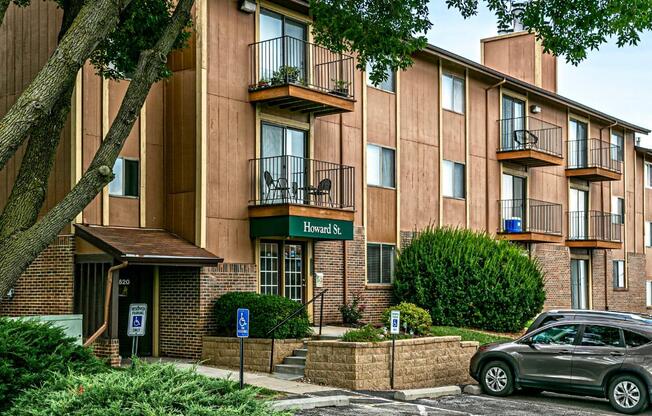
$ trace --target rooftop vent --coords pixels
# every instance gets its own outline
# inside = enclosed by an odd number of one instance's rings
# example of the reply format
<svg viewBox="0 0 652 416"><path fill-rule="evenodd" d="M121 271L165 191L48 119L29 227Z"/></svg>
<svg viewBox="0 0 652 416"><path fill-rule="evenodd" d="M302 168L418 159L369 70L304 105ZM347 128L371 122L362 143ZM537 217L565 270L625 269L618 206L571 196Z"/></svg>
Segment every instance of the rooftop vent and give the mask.
<svg viewBox="0 0 652 416"><path fill-rule="evenodd" d="M506 34L523 31L525 29L522 22L522 17L525 11L528 1L505 0L508 10L512 17L512 21L507 24L504 23L499 25L498 30L499 34Z"/></svg>

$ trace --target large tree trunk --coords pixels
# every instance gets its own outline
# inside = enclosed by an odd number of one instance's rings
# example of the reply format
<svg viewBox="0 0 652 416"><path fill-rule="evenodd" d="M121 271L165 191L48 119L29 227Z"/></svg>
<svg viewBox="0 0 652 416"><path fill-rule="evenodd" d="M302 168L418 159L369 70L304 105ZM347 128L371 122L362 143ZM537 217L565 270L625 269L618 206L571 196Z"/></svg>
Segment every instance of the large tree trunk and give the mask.
<svg viewBox="0 0 652 416"><path fill-rule="evenodd" d="M129 134L153 83L157 80L161 67L165 62L178 35L185 26L190 17L190 13L194 0L179 0L173 17L154 47L141 53L137 69L130 83L116 118L89 167L80 180L66 196L37 223L25 231L17 233L0 243L0 296L4 295L15 283L31 262L55 239L62 228L73 220L113 178L112 168Z"/></svg>
<svg viewBox="0 0 652 416"><path fill-rule="evenodd" d="M55 104L63 92L73 86L77 73L101 40L114 30L119 22L119 14L132 0L95 0L88 1L72 24L48 61L0 122L0 169L2 169L26 138L30 130L50 116Z"/></svg>

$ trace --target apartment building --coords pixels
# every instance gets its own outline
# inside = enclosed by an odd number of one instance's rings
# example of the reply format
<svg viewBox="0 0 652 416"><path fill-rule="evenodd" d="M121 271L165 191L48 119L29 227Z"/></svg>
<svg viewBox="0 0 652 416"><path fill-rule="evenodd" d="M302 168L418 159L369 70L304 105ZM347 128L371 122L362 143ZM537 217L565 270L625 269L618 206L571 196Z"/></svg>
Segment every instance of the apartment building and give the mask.
<svg viewBox="0 0 652 416"><path fill-rule="evenodd" d="M308 312L329 322L340 322L339 306L359 295L365 305L366 318L374 321L391 301L391 284L396 252L426 225L464 227L485 231L523 246L546 270L547 308L583 308L645 311L650 304L652 217L649 190L652 186L652 154L636 145L635 136L650 131L557 94L557 63L529 33L515 33L482 40L482 63L477 63L431 45L416 54L413 68L392 74L380 85L370 85L353 57L334 53L312 42L307 2L300 0L266 1L198 0L192 46L168 59L175 76L154 86L114 169L116 178L30 267L15 287L0 303L0 315L84 313L84 336L91 336L105 319L103 308L107 284L110 289L109 330L94 343L96 350L115 359L129 354L131 345L126 335L126 316L129 303L148 303L151 318L140 348L143 354L195 358L201 355L201 338L213 329L212 301L228 291L256 291L306 302L323 293L323 312L318 301ZM100 80L88 64L78 76L70 120L62 137L45 208L52 207L81 176L115 116L128 83ZM0 113L5 112L53 50L59 13L50 2L36 2L26 9L12 7L0 30L0 53L5 64L0 82ZM20 155L0 173L0 202L6 199L19 165Z"/></svg>

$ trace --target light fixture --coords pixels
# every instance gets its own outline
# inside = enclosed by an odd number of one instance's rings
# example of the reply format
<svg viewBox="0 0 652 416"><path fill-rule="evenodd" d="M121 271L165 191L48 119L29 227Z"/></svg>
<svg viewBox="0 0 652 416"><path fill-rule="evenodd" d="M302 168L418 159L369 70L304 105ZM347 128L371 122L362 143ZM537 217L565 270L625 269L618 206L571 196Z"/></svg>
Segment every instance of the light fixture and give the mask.
<svg viewBox="0 0 652 416"><path fill-rule="evenodd" d="M536 105L531 105L530 108L530 112L534 114L538 114L542 111L540 106Z"/></svg>
<svg viewBox="0 0 652 416"><path fill-rule="evenodd" d="M15 291L14 288L10 288L6 295L6 297L8 300L12 300L14 296Z"/></svg>
<svg viewBox="0 0 652 416"><path fill-rule="evenodd" d="M251 14L251 13L255 13L256 9L257 9L257 5L255 0L239 0L239 9L243 12Z"/></svg>

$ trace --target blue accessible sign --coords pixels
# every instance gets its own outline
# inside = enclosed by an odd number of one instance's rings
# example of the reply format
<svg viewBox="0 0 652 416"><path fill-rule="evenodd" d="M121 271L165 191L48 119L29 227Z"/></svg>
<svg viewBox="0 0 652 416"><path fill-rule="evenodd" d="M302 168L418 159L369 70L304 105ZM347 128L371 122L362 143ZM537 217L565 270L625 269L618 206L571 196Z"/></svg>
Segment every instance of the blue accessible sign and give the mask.
<svg viewBox="0 0 652 416"><path fill-rule="evenodd" d="M239 308L237 311L237 321L236 325L237 331L237 338L249 338L249 309Z"/></svg>
<svg viewBox="0 0 652 416"><path fill-rule="evenodd" d="M145 336L146 323L147 309L147 304L130 304L129 307L128 336L133 337Z"/></svg>

